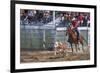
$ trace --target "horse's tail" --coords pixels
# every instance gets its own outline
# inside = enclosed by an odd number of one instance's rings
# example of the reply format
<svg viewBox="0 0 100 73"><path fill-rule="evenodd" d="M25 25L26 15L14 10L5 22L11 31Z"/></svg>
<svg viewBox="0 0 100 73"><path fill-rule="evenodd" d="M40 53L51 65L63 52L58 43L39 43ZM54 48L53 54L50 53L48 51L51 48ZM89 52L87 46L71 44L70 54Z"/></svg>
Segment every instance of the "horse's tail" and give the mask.
<svg viewBox="0 0 100 73"><path fill-rule="evenodd" d="M81 38L86 42L84 43L88 44L87 40L81 35Z"/></svg>

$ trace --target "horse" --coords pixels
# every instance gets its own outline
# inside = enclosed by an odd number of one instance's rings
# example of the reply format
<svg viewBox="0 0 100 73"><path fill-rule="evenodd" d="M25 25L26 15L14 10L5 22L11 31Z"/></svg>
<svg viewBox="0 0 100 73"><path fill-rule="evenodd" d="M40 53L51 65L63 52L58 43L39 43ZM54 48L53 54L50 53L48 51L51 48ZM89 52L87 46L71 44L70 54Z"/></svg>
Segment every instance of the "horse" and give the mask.
<svg viewBox="0 0 100 73"><path fill-rule="evenodd" d="M66 31L66 37L68 33L69 38L68 36L68 41L70 44L72 51L73 54L73 49L74 51L72 43L73 44L75 44L76 51L77 53L79 49L80 50L79 46L79 42L82 46L83 53L84 51L84 46L83 48L84 42L83 40L85 40L83 36L81 35L80 34L78 41L77 39L77 35L75 31L70 28L72 27L68 27Z"/></svg>
<svg viewBox="0 0 100 73"><path fill-rule="evenodd" d="M55 55L56 55L58 51L61 55L62 52L63 54L66 53L67 49L67 47L66 43L59 42L55 42L54 46L55 48Z"/></svg>

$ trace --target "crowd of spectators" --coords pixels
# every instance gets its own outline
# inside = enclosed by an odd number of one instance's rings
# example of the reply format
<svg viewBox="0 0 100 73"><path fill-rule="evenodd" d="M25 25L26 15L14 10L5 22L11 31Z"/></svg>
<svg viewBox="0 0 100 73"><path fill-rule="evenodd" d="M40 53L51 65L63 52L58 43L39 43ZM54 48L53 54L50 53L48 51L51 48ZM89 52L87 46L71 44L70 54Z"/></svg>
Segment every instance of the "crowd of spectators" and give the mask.
<svg viewBox="0 0 100 73"><path fill-rule="evenodd" d="M53 20L54 22L53 17L55 17L55 22L57 18L58 20L59 18L58 22L59 20L59 23L57 23L57 26L67 27L67 25L71 24L72 20L75 19L79 22L80 26L84 27L85 26L90 26L90 13L84 12L75 12L61 11L55 11L55 16L53 15L53 11L43 10L29 10L21 9L20 15L21 23L22 24L27 24L34 25L43 24L41 25L46 24L50 22L53 22Z"/></svg>
<svg viewBox="0 0 100 73"><path fill-rule="evenodd" d="M51 22L49 21L53 21L53 14L52 16L53 12L52 11L42 10L23 10L25 9L21 10L20 16L21 22L21 24L36 24L41 23L45 24Z"/></svg>
<svg viewBox="0 0 100 73"><path fill-rule="evenodd" d="M66 26L70 24L71 24L71 23L73 19L77 20L80 25L80 26L84 27L85 26L90 26L90 13L84 12L67 12L61 11L57 11L56 14L56 20L57 18L61 18L59 19L60 21L60 22L58 26Z"/></svg>

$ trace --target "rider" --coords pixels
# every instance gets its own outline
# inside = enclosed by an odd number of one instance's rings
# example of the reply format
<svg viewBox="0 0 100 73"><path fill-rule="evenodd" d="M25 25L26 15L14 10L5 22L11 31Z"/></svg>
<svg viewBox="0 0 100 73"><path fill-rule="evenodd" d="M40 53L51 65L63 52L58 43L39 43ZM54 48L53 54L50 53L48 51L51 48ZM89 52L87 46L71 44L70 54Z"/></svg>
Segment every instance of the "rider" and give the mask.
<svg viewBox="0 0 100 73"><path fill-rule="evenodd" d="M79 23L79 22L76 17L73 17L72 20L71 25L71 29L75 31L77 34L77 42L79 39L79 33L78 28L80 24Z"/></svg>

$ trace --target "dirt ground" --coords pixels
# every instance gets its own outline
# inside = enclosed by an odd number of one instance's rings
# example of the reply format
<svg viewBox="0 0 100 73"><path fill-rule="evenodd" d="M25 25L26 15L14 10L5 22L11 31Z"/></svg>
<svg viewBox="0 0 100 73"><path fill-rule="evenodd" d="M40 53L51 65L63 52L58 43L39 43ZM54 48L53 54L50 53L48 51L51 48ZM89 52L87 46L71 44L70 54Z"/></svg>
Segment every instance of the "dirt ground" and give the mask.
<svg viewBox="0 0 100 73"><path fill-rule="evenodd" d="M54 54L54 51L28 51L22 50L21 52L21 56L20 59L21 57L20 61L21 63L25 63L36 62L52 62L65 61L69 61L82 60L89 60L90 58L90 54L89 49L87 52L87 50L83 52L82 50L81 50L77 52L72 53L70 49L67 53L66 51L66 55L65 53L57 53L57 55Z"/></svg>

